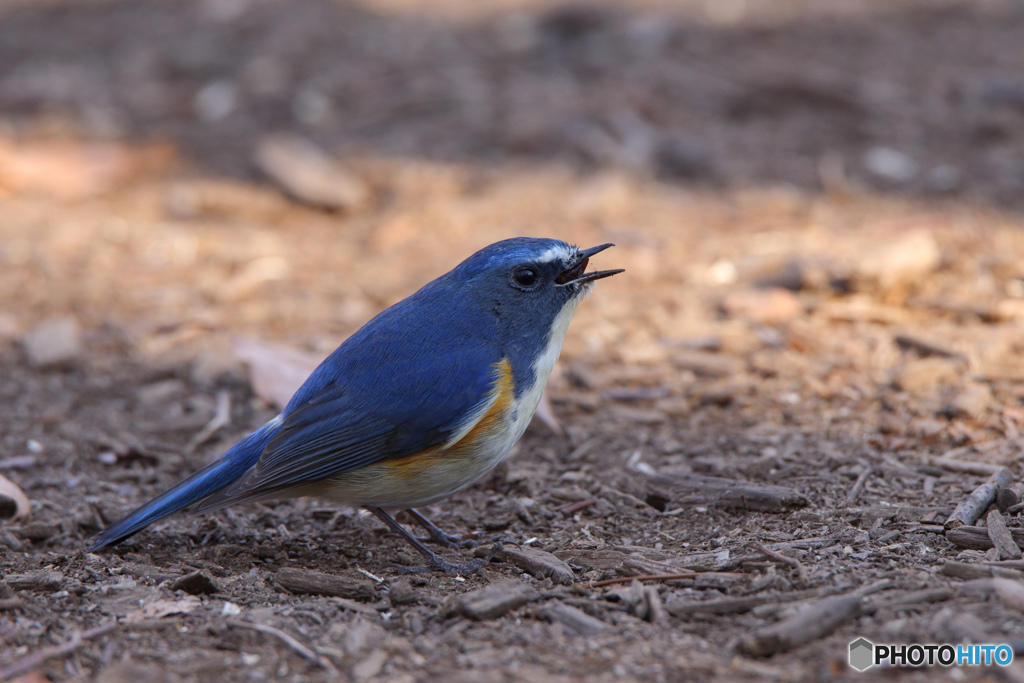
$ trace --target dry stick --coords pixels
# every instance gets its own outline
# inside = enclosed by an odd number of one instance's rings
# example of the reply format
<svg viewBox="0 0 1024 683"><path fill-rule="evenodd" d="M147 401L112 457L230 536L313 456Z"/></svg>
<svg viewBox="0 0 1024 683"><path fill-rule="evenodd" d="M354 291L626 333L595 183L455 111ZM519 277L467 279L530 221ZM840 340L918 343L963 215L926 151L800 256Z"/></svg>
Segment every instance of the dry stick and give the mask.
<svg viewBox="0 0 1024 683"><path fill-rule="evenodd" d="M943 526L947 531L962 526L968 526L973 524L995 500L998 487L1009 487L1012 482L1012 476L1008 469L1003 468L991 476L987 481L978 487L958 505Z"/></svg>
<svg viewBox="0 0 1024 683"><path fill-rule="evenodd" d="M650 622L656 625L663 626L668 625L668 617L656 586L649 585L644 587L644 594L648 608Z"/></svg>
<svg viewBox="0 0 1024 683"><path fill-rule="evenodd" d="M777 551L771 549L764 545L756 542L753 546L770 558L787 565L796 569L799 581L805 584L808 578L805 567L796 559L785 555Z"/></svg>
<svg viewBox="0 0 1024 683"><path fill-rule="evenodd" d="M859 476L852 487L847 496L847 504L852 505L854 504L866 485L866 482L873 472L873 468L868 466Z"/></svg>
<svg viewBox="0 0 1024 683"><path fill-rule="evenodd" d="M59 645L41 650L7 666L0 670L0 680L7 680L16 676L29 672L50 659L68 654L76 650L88 640L101 636L117 628L118 624L115 622L96 627L85 631L75 633L68 641Z"/></svg>
<svg viewBox="0 0 1024 683"><path fill-rule="evenodd" d="M277 638L286 645L302 657L310 662L315 663L326 669L334 671L334 667L328 662L320 657L313 651L285 632L270 626L239 620L227 620L227 624L233 627L254 630Z"/></svg>
<svg viewBox="0 0 1024 683"><path fill-rule="evenodd" d="M954 459L943 456L930 459L930 463L934 466L943 468L951 471L982 475L991 475L1000 472L1004 467L988 463L964 461Z"/></svg>
<svg viewBox="0 0 1024 683"><path fill-rule="evenodd" d="M962 526L957 528L948 530L945 534L946 539L955 545L962 548L981 550L987 550L994 547L987 528L972 526ZM1024 529L1008 529L1015 543L1019 546L1024 545Z"/></svg>
<svg viewBox="0 0 1024 683"><path fill-rule="evenodd" d="M566 515L571 515L599 502L597 498L588 498L588 499L564 505L556 509Z"/></svg>
<svg viewBox="0 0 1024 683"><path fill-rule="evenodd" d="M187 454L191 454L197 448L208 440L216 431L230 424L231 410L230 394L226 390L222 390L217 393L215 414L208 424L194 436L187 445L185 450Z"/></svg>
<svg viewBox="0 0 1024 683"><path fill-rule="evenodd" d="M766 656L789 650L827 635L847 621L859 616L861 607L861 597L857 595L844 595L824 599L806 608L787 618L756 631L740 640L737 646L740 652L753 656Z"/></svg>
<svg viewBox="0 0 1024 683"><path fill-rule="evenodd" d="M1015 560L1024 557L1021 550L1015 542L1002 514L997 510L992 510L987 517L987 529L989 537L999 554L999 559Z"/></svg>
<svg viewBox="0 0 1024 683"><path fill-rule="evenodd" d="M620 577L598 581L588 584L588 587L594 588L637 581L662 581L686 579L694 579L700 574L696 572L684 572L682 573L660 574L653 574L625 577ZM709 574L717 574L710 571Z"/></svg>
<svg viewBox="0 0 1024 683"><path fill-rule="evenodd" d="M968 359L964 354L953 349L948 348L931 341L919 338L908 333L899 333L895 335L894 339L899 346L903 348L915 350L925 355L933 355L958 360L968 364Z"/></svg>
<svg viewBox="0 0 1024 683"><path fill-rule="evenodd" d="M758 606L771 603L778 604L828 596L838 591L834 586L800 591L793 591L786 593L776 593L733 598L724 598L711 600L676 603L669 606L668 611L677 616L682 616L697 613L724 615L747 613Z"/></svg>

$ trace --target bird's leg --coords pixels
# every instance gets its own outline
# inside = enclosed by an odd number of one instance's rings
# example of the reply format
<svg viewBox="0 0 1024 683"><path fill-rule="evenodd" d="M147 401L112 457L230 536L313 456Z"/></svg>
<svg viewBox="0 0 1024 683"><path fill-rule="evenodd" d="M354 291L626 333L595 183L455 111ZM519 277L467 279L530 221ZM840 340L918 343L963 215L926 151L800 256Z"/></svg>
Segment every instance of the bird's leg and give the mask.
<svg viewBox="0 0 1024 683"><path fill-rule="evenodd" d="M457 573L475 573L488 564L494 551L485 558L479 558L463 564L453 564L442 558L428 548L418 539L409 532L383 509L375 507L366 507L371 512L394 532L406 540L422 555L427 559L429 565L418 567L406 567L399 565L389 565L395 568L401 573L407 574L420 573L433 570Z"/></svg>
<svg viewBox="0 0 1024 683"><path fill-rule="evenodd" d="M420 541L429 541L449 548L472 549L478 545L475 541L468 539L464 540L457 536L449 534L438 527L418 511L412 508L404 510L421 526L429 533L429 538L419 538Z"/></svg>

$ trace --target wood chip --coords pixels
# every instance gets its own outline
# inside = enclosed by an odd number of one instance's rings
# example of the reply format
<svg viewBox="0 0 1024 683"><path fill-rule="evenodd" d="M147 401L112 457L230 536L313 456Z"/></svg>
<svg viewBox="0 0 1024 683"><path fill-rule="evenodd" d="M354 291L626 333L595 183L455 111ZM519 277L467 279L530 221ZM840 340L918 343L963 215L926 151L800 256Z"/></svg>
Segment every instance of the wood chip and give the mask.
<svg viewBox="0 0 1024 683"><path fill-rule="evenodd" d="M1024 612L1024 583L1006 578L993 578L992 581L995 589L995 593L999 600L1004 606L1019 612Z"/></svg>
<svg viewBox="0 0 1024 683"><path fill-rule="evenodd" d="M701 613L722 615L739 614L746 613L761 605L784 603L827 596L831 592L836 592L828 589L812 589L803 591L793 591L784 593L722 598L710 600L671 600L666 603L666 611L675 616L684 617L688 615Z"/></svg>
<svg viewBox="0 0 1024 683"><path fill-rule="evenodd" d="M611 629L610 625L598 619L587 614L579 609L563 603L558 602L549 606L545 611L545 615L550 621L559 623L581 636L589 637L598 635Z"/></svg>
<svg viewBox="0 0 1024 683"><path fill-rule="evenodd" d="M947 407L946 412L953 418L980 419L992 403L993 397L991 390L987 384L968 384L956 394Z"/></svg>
<svg viewBox="0 0 1024 683"><path fill-rule="evenodd" d="M60 572L45 570L8 575L3 579L13 590L27 590L41 592L51 592L59 590L64 584L65 577Z"/></svg>
<svg viewBox="0 0 1024 683"><path fill-rule="evenodd" d="M279 570L275 576L277 585L293 593L321 595L345 598L360 599L371 599L375 597L374 585L368 581L319 572L293 567L287 567Z"/></svg>
<svg viewBox="0 0 1024 683"><path fill-rule="evenodd" d="M992 577L992 572L990 568L974 564L954 561L946 561L939 570L940 574L964 580L973 580Z"/></svg>
<svg viewBox="0 0 1024 683"><path fill-rule="evenodd" d="M860 614L861 604L861 597L856 595L844 595L824 599L813 604L793 615L744 637L739 641L738 648L740 652L752 656L762 657L784 652L827 635L846 622L855 618Z"/></svg>
<svg viewBox="0 0 1024 683"><path fill-rule="evenodd" d="M895 334L894 340L899 347L904 350L914 350L924 356L936 356L958 360L966 364L968 360L964 354L947 347L936 341L927 340L907 332Z"/></svg>
<svg viewBox="0 0 1024 683"><path fill-rule="evenodd" d="M248 365L250 383L257 396L279 408L287 404L291 397L323 359L316 355L278 345L269 344L251 339L240 338L235 340L233 351L236 358Z"/></svg>
<svg viewBox="0 0 1024 683"><path fill-rule="evenodd" d="M988 480L977 488L957 506L943 526L948 530L963 526L973 524L995 500L998 488L1011 486L1012 476L1009 470L1002 467L998 472L992 474Z"/></svg>
<svg viewBox="0 0 1024 683"><path fill-rule="evenodd" d="M989 535L987 528L971 526L962 526L954 529L946 530L945 538L958 547L977 550L987 550L994 547ZM1010 529L1011 536L1018 547L1024 543L1024 529Z"/></svg>
<svg viewBox="0 0 1024 683"><path fill-rule="evenodd" d="M63 656L75 651L87 641L109 633L118 628L117 622L105 624L82 632L77 632L68 640L61 644L39 650L19 660L0 669L0 680L7 680L16 676L27 673L50 659Z"/></svg>
<svg viewBox="0 0 1024 683"><path fill-rule="evenodd" d="M181 590L190 594L195 595L212 594L217 593L219 589L212 579L200 571L196 571L185 575L175 580L171 585L171 590Z"/></svg>
<svg viewBox="0 0 1024 683"><path fill-rule="evenodd" d="M556 556L567 563L581 567L585 570L597 569L603 571L612 570L622 567L629 555L627 553L615 550L592 550L572 549L559 551Z"/></svg>
<svg viewBox="0 0 1024 683"><path fill-rule="evenodd" d="M931 464L951 471L962 472L984 476L988 476L1001 471L1004 466L987 463L964 461L946 456L931 459Z"/></svg>
<svg viewBox="0 0 1024 683"><path fill-rule="evenodd" d="M698 351L676 351L671 356L671 360L678 368L690 371L699 376L708 377L733 377L742 369L742 364L738 359L721 354Z"/></svg>
<svg viewBox="0 0 1024 683"><path fill-rule="evenodd" d="M520 581L506 580L493 583L457 597L443 610L446 616L458 614L474 620L484 620L497 618L508 612L538 599L540 595L529 585Z"/></svg>
<svg viewBox="0 0 1024 683"><path fill-rule="evenodd" d="M958 383L963 368L960 364L942 358L931 357L919 359L911 359L905 362L896 373L893 379L893 383L899 390L914 394L924 394L932 392L940 385L952 386Z"/></svg>
<svg viewBox="0 0 1024 683"><path fill-rule="evenodd" d="M1003 516L998 510L992 510L986 518L988 535L999 555L999 559L1008 560L1021 559L1024 555L1016 544Z"/></svg>
<svg viewBox="0 0 1024 683"><path fill-rule="evenodd" d="M688 474L673 474L659 473L647 475L648 484L652 494L660 496L675 505L713 505L727 509L746 510L768 512L778 512L808 506L809 500L801 494L785 487L762 483Z"/></svg>
<svg viewBox="0 0 1024 683"><path fill-rule="evenodd" d="M867 604L862 606L862 612L869 615L880 609L887 608L891 609L915 605L944 602L953 598L954 592L948 588L938 588L916 591L907 593L887 594L876 599Z"/></svg>
<svg viewBox="0 0 1024 683"><path fill-rule="evenodd" d="M539 579L550 578L556 583L567 585L574 583L576 578L571 568L564 562L552 554L545 551L527 546L514 547L505 545L494 555L498 560L510 563Z"/></svg>
<svg viewBox="0 0 1024 683"><path fill-rule="evenodd" d="M362 180L340 163L306 140L290 135L274 135L263 138L258 144L255 157L256 163L264 173L295 199L314 206L338 210L348 210L363 207L370 198L369 188Z"/></svg>

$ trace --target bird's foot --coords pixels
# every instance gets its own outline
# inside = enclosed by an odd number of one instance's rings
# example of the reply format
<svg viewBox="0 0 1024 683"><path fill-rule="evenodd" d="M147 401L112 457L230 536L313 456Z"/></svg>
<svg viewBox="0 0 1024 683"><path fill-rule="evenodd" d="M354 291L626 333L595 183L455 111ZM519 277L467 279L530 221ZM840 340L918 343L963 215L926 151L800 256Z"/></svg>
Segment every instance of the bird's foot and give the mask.
<svg viewBox="0 0 1024 683"><path fill-rule="evenodd" d="M398 573L406 575L424 573L432 571L438 571L455 574L475 574L490 563L496 553L501 550L502 542L498 541L492 547L485 556L460 564L452 563L433 553L426 557L430 564L423 566L407 566L390 563L385 566L395 569Z"/></svg>
<svg viewBox="0 0 1024 683"><path fill-rule="evenodd" d="M464 539L458 536L447 533L435 527L434 529L429 530L429 536L417 538L422 542L431 542L447 548L458 549L474 549L478 546L477 542L471 539Z"/></svg>

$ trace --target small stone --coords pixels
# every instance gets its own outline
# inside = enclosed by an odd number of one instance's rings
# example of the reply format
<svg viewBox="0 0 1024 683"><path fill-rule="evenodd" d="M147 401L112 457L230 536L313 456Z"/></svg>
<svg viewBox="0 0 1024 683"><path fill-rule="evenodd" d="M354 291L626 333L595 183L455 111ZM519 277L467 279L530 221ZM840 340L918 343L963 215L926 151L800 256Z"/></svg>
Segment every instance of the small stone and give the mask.
<svg viewBox="0 0 1024 683"><path fill-rule="evenodd" d="M900 184L908 182L919 174L919 165L911 157L900 151L880 146L870 148L864 155L863 163L866 170L878 179L889 183Z"/></svg>
<svg viewBox="0 0 1024 683"><path fill-rule="evenodd" d="M898 371L893 380L894 385L899 389L910 393L928 393L940 385L954 385L959 379L960 372L957 364L946 359L934 357L908 360Z"/></svg>
<svg viewBox="0 0 1024 683"><path fill-rule="evenodd" d="M799 300L790 290L779 287L747 290L730 294L723 303L723 309L729 317L739 318L766 325L778 324L792 319L803 313L803 307Z"/></svg>
<svg viewBox="0 0 1024 683"><path fill-rule="evenodd" d="M458 614L474 620L484 620L497 618L508 612L538 599L539 595L532 587L520 581L508 580L497 582L456 597L443 612L448 616Z"/></svg>
<svg viewBox="0 0 1024 683"><path fill-rule="evenodd" d="M987 384L971 384L966 385L953 399L946 410L951 417L958 418L977 419L981 418L992 403L992 392Z"/></svg>
<svg viewBox="0 0 1024 683"><path fill-rule="evenodd" d="M201 120L211 123L219 121L227 117L236 109L238 102L238 87L232 81L218 80L210 83L201 88L196 94L194 105L196 114Z"/></svg>
<svg viewBox="0 0 1024 683"><path fill-rule="evenodd" d="M62 365L70 362L77 358L81 351L79 327L74 317L66 316L45 321L34 328L26 336L23 343L30 365L36 368L44 368Z"/></svg>
<svg viewBox="0 0 1024 683"><path fill-rule="evenodd" d="M217 593L219 589L211 578L199 571L196 571L185 575L174 581L171 585L171 590L180 590L193 595L212 594Z"/></svg>

